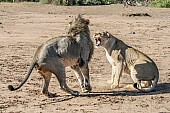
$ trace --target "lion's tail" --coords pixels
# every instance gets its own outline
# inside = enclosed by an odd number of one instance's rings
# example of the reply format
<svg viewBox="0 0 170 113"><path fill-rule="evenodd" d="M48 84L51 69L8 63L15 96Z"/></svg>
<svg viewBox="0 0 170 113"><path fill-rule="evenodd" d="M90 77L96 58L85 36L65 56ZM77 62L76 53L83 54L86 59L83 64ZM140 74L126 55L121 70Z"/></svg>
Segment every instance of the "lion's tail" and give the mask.
<svg viewBox="0 0 170 113"><path fill-rule="evenodd" d="M134 87L135 88L140 91L143 92L147 92L145 93L153 91L157 85L159 77L159 75L158 73L153 81L152 79L152 83L150 88L145 89L141 88L141 84L142 83L138 82L133 85Z"/></svg>
<svg viewBox="0 0 170 113"><path fill-rule="evenodd" d="M26 76L25 77L22 81L20 85L15 88L11 85L8 85L8 89L11 91L17 90L18 89L22 87L23 85L28 79L31 74L33 69L37 63L36 59L31 65L29 68L29 69Z"/></svg>

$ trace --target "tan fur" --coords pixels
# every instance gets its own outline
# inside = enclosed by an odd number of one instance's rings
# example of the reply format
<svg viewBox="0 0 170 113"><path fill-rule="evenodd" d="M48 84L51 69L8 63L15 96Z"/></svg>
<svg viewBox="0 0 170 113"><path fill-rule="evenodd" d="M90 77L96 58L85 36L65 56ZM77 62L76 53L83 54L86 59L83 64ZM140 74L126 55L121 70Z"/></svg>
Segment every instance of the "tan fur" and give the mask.
<svg viewBox="0 0 170 113"><path fill-rule="evenodd" d="M38 48L34 56L34 58L29 70L26 76L18 87L15 88L11 85L7 86L11 91L19 89L27 80L29 77L34 67L35 67L39 74L43 76L44 78L44 84L43 88L42 93L49 97L53 97L56 95L51 93L48 90L49 83L51 78L51 75L54 74L57 78L60 84L61 89L71 94L76 96L79 95L79 92L73 90L68 87L66 83L66 76L65 69L68 65L69 66L74 70L75 74L77 77L83 92L87 92L91 91L91 87L89 77L89 70L88 63L90 60L92 56L93 52L93 44L90 38L90 32L88 27L89 21L88 19L85 19L80 15L74 19L74 21L70 23L69 30L67 36L62 36L54 38L49 40L45 43L38 47Z"/></svg>
<svg viewBox="0 0 170 113"><path fill-rule="evenodd" d="M151 59L145 54L127 45L122 41L118 39L109 33L107 32L97 32L99 33L95 33L94 38L96 41L96 45L99 46L103 46L106 51L106 56L109 62L112 66L112 80L111 78L112 87L115 88L119 86L120 76L121 76L123 72L127 73L131 75L131 77L135 83L134 86L137 89L144 92L149 92L153 90L154 90L159 78L159 74L158 69L156 65L152 59Z"/></svg>

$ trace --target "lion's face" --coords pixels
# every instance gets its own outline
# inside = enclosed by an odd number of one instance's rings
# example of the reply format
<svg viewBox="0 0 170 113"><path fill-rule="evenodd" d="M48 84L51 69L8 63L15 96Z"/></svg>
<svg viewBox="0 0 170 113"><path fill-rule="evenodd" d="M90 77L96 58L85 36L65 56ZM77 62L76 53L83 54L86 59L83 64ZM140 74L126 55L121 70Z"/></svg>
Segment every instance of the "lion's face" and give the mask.
<svg viewBox="0 0 170 113"><path fill-rule="evenodd" d="M72 36L75 36L80 33L83 32L89 31L88 24L89 26L89 20L87 19L82 18L81 14L80 16L79 14L78 17L76 17L73 21L69 23L69 29L68 34Z"/></svg>
<svg viewBox="0 0 170 113"><path fill-rule="evenodd" d="M107 32L96 32L93 36L94 40L95 38L96 46L103 46L109 41L111 34L106 31Z"/></svg>

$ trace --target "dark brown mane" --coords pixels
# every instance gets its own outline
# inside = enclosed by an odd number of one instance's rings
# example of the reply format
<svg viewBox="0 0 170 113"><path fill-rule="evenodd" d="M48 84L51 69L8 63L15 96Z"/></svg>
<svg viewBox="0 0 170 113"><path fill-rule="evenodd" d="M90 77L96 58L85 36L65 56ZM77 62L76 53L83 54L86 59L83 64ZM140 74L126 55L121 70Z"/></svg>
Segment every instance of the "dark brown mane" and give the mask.
<svg viewBox="0 0 170 113"><path fill-rule="evenodd" d="M71 40L76 40L78 39L79 40L80 38L81 42L82 44L83 42L83 48L88 47L90 48L89 60L89 62L92 57L94 49L94 46L92 41L90 37L90 31L88 26L90 22L89 21L89 20L82 17L83 16L79 14L78 17L76 17L73 21L69 23L70 27L69 25L69 30L67 35L68 35L67 37Z"/></svg>
<svg viewBox="0 0 170 113"><path fill-rule="evenodd" d="M79 34L85 32L83 33L88 33L89 35L89 29L88 24L89 26L89 20L81 17L83 16L79 14L78 17L76 17L73 21L72 20L69 24L68 36L71 38L75 38L75 36Z"/></svg>

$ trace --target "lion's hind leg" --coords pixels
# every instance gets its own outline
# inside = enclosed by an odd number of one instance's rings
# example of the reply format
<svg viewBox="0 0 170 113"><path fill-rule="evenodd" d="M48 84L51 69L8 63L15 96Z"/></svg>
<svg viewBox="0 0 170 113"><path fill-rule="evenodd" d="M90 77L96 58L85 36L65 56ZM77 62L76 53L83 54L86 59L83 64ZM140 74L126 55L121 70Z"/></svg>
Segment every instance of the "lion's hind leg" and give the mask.
<svg viewBox="0 0 170 113"><path fill-rule="evenodd" d="M136 84L135 85L137 85L138 85L139 88L140 86L141 90L143 88L147 88L151 86L152 85L152 81L142 81L139 83L138 81L138 84ZM130 84L127 85L123 88L130 89L134 89L132 90L136 89L135 86L134 88L134 84Z"/></svg>
<svg viewBox="0 0 170 113"><path fill-rule="evenodd" d="M56 93L50 93L48 90L48 88L52 74L52 73L48 71L44 71L40 70L42 71L38 70L38 73L43 76L44 80L44 84L42 92L44 95L50 98L57 96L56 95Z"/></svg>
<svg viewBox="0 0 170 113"><path fill-rule="evenodd" d="M64 66L60 66L56 68L57 69L53 71L53 75L54 73L57 78L60 84L60 88L64 91L71 94L75 96L78 96L79 94L79 92L77 91L75 91L71 89L67 86L66 81L65 67Z"/></svg>

